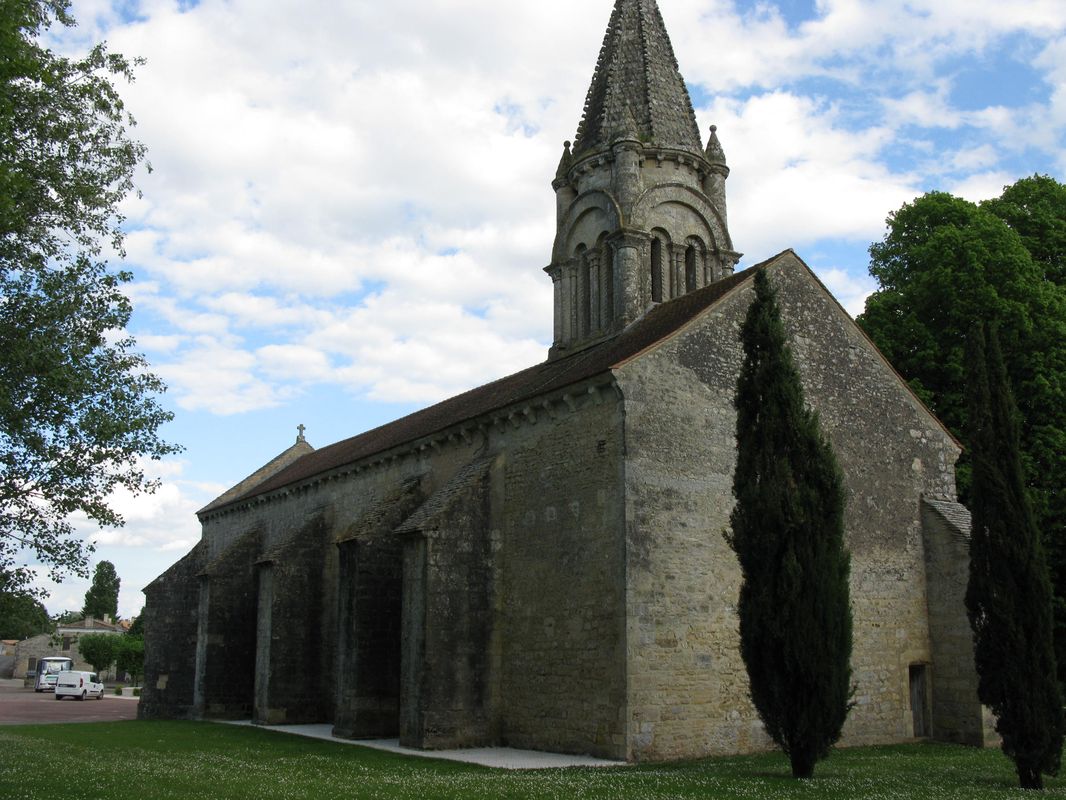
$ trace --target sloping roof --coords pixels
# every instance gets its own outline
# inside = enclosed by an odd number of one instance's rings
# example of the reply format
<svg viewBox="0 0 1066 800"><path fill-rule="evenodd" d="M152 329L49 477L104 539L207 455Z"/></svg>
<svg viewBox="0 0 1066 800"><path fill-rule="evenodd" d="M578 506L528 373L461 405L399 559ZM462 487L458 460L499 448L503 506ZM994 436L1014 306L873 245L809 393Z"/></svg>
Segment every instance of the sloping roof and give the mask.
<svg viewBox="0 0 1066 800"><path fill-rule="evenodd" d="M375 429L308 454L241 494L226 493L226 503L213 503L204 510L213 510L288 486L446 429L504 407L516 404L601 374L639 354L675 331L753 275L754 271L779 259L781 255L654 308L641 319L614 337L565 357L548 361L456 396Z"/></svg>
<svg viewBox="0 0 1066 800"><path fill-rule="evenodd" d="M972 519L971 512L959 502L923 497L922 502L944 519L947 524L960 536L969 539L972 529Z"/></svg>
<svg viewBox="0 0 1066 800"><path fill-rule="evenodd" d="M615 139L635 136L645 143L685 150L702 157L703 150L692 104L659 9L655 0L616 0L585 103L585 111L576 136L573 155L578 156L610 146Z"/></svg>
<svg viewBox="0 0 1066 800"><path fill-rule="evenodd" d="M418 531L434 529L443 513L448 509L453 498L475 486L488 472L492 459L487 457L474 460L459 470L444 486L439 489L409 517L394 529L396 533L410 533Z"/></svg>
<svg viewBox="0 0 1066 800"><path fill-rule="evenodd" d="M125 631L121 625L116 623L109 623L97 618L89 616L70 623L62 623L57 626L57 632L82 632L86 631L97 632L115 632L120 633Z"/></svg>
<svg viewBox="0 0 1066 800"><path fill-rule="evenodd" d="M296 443L208 504L197 513L202 514L228 504L229 502L249 493L255 487L302 457L314 451L313 447L304 440L301 436Z"/></svg>
<svg viewBox="0 0 1066 800"><path fill-rule="evenodd" d="M394 492L374 502L360 518L337 536L335 540L336 544L367 538L375 535L392 531L424 501L424 493L421 487L421 476L401 482Z"/></svg>

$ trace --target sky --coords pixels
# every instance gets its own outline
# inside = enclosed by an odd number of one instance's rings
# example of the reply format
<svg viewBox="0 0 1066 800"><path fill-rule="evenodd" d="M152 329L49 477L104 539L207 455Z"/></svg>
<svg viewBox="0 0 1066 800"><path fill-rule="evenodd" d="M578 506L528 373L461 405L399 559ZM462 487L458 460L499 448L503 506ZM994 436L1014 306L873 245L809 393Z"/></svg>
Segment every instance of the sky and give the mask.
<svg viewBox="0 0 1066 800"><path fill-rule="evenodd" d="M55 50L75 55L103 38L117 52L146 59L133 84L120 87L150 161L123 207L134 309L130 330L168 389L162 401L176 416L162 433L185 452L147 468L163 482L155 495L114 497L127 525L104 532L74 520L123 580L119 612L128 618L143 606L142 589L200 538L195 511L294 443L299 423L314 447L347 438L446 397L544 360L552 336L551 281L545 274L554 234L553 179L564 141L574 136L614 0L390 0L72 0L78 27L47 34ZM853 315L876 286L868 274L867 247L884 235L887 215L926 191L944 190L975 201L996 196L1016 179L1041 172L1063 181L1066 170L1066 4L1059 0L658 0L703 132L715 123L731 169L727 189L731 235L745 267L792 247ZM82 607L87 580L54 585L43 579L51 613Z"/></svg>

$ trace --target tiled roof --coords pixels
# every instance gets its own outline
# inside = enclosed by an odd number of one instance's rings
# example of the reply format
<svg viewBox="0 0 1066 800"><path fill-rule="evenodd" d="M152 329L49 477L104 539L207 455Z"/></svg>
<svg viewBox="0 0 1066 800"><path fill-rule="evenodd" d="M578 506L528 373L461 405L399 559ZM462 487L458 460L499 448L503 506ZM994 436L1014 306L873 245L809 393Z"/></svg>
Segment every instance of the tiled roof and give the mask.
<svg viewBox="0 0 1066 800"><path fill-rule="evenodd" d="M654 308L640 320L612 338L565 357L548 361L474 389L357 436L311 452L238 496L227 493L228 502L204 509L213 510L288 486L432 434L499 409L557 390L605 372L637 355L668 336L753 275L754 271L780 257L772 259Z"/></svg>
<svg viewBox="0 0 1066 800"><path fill-rule="evenodd" d="M922 501L941 516L960 536L970 538L972 527L972 519L971 512L960 503L952 501L942 500L927 497L923 497Z"/></svg>
<svg viewBox="0 0 1066 800"><path fill-rule="evenodd" d="M703 157L703 150L692 104L659 9L655 0L617 0L599 56L574 146L575 157L607 147L622 134L635 134L645 144L681 149Z"/></svg>

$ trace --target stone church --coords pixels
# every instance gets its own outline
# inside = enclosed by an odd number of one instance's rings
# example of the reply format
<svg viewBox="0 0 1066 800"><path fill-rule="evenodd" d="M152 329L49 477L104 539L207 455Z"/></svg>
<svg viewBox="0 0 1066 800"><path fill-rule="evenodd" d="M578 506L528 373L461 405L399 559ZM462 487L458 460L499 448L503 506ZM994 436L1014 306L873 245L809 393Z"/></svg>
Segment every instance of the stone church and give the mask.
<svg viewBox="0 0 1066 800"><path fill-rule="evenodd" d="M411 748L440 749L498 744L642 762L762 750L770 745L748 697L746 672L738 651L738 565L726 541L735 457L734 389L742 357L737 331L752 296L752 274L763 269L775 286L808 401L818 412L845 474L847 542L852 554L855 705L844 730L844 745L896 742L921 737L982 745L991 731L977 697L971 638L964 610L969 514L956 501L953 467L961 447L905 384L800 258L788 250L742 272L726 223L726 157L713 127L704 145L656 0L616 0L573 146L566 145L553 182L559 223L547 273L554 285L554 341L544 362L344 441L314 450L301 434L294 445L200 511L202 540L146 589L146 680L140 708L144 718L250 718L259 724L329 723L342 738L397 738Z"/></svg>

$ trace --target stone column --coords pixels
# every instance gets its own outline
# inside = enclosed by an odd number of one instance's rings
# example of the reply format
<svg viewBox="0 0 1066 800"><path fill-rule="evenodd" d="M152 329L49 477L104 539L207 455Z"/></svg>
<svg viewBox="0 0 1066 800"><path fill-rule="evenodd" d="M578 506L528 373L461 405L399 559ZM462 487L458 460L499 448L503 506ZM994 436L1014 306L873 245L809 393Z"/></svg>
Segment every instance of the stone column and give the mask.
<svg viewBox="0 0 1066 800"><path fill-rule="evenodd" d="M600 295L599 293L601 327L605 332L611 330L614 317L614 300L615 296L614 269L614 255L609 244L603 243L600 254Z"/></svg>
<svg viewBox="0 0 1066 800"><path fill-rule="evenodd" d="M671 264L670 275L671 277L669 298L673 299L682 295L685 293L685 251L683 247L679 245L673 245L671 248L670 260Z"/></svg>
<svg viewBox="0 0 1066 800"><path fill-rule="evenodd" d="M618 231L609 240L614 252L614 316L620 326L624 327L640 317L643 309L642 277L650 271L641 269L643 254L650 239L647 234L625 231Z"/></svg>
<svg viewBox="0 0 1066 800"><path fill-rule="evenodd" d="M561 331L560 344L565 347L569 345L575 337L574 303L575 289L573 277L573 262L569 261L560 265L561 283Z"/></svg>
<svg viewBox="0 0 1066 800"><path fill-rule="evenodd" d="M601 291L600 282L600 254L598 250L589 250L586 254L586 263L583 267L588 269L588 296L586 300L589 317L588 331L590 335L596 333L601 329L600 298Z"/></svg>
<svg viewBox="0 0 1066 800"><path fill-rule="evenodd" d="M561 271L557 265L552 265L545 268L545 272L550 276L553 282L553 348L558 348L562 341L563 313L563 301Z"/></svg>

